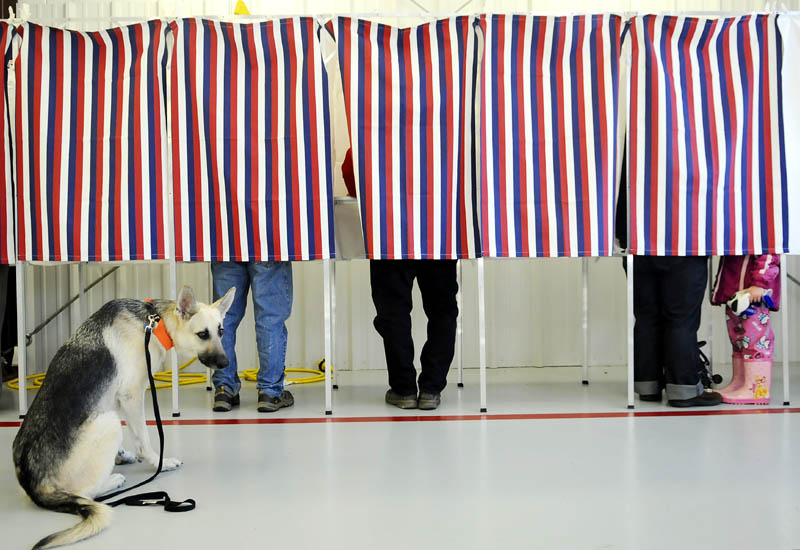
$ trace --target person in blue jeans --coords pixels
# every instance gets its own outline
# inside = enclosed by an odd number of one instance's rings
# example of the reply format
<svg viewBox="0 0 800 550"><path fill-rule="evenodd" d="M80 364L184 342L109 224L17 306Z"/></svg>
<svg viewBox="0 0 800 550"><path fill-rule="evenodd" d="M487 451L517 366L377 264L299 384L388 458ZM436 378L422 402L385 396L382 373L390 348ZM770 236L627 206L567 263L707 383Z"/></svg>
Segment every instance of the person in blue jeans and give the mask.
<svg viewBox="0 0 800 550"><path fill-rule="evenodd" d="M235 351L236 331L245 313L248 291L252 287L257 346L259 359L259 369L257 378L258 412L271 412L293 405L294 401L292 394L284 389L285 359L288 333L285 323L291 312L293 296L292 267L290 262L211 262L214 300L223 295L232 287L236 287L235 298L225 317L222 344L230 362L226 368L214 371L213 380L215 391L213 411L227 412L240 403L239 392L241 384L238 374L238 364Z"/></svg>

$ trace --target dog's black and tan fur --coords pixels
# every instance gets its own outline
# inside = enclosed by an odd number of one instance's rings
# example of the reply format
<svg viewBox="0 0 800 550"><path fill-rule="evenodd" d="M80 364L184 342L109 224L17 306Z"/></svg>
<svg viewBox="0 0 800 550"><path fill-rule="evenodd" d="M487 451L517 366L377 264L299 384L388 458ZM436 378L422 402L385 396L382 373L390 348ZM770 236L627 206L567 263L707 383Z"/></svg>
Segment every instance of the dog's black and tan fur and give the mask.
<svg viewBox="0 0 800 550"><path fill-rule="evenodd" d="M153 450L146 432L144 409L144 396L148 381L143 345L145 325L154 308L159 314L177 350L188 355L196 355L203 364L212 368L224 368L229 363L221 344L222 320L232 301L235 288L212 305L197 303L190 288L183 287L177 301L155 301L151 303L127 299L114 300L106 304L88 319L57 352L48 369L45 381L31 405L13 444L13 458L19 483L37 505L52 510L80 515L84 519L73 527L48 536L37 543L34 548L48 548L74 542L98 533L110 523L111 508L92 499L97 496L122 486L126 478L120 474L111 474L114 464L144 461L157 468L159 455ZM166 351L157 338L152 338L149 345L153 369L158 370L165 360ZM122 450L121 418L127 422L136 445L135 454ZM182 461L165 457L162 470L171 470L180 466Z"/></svg>

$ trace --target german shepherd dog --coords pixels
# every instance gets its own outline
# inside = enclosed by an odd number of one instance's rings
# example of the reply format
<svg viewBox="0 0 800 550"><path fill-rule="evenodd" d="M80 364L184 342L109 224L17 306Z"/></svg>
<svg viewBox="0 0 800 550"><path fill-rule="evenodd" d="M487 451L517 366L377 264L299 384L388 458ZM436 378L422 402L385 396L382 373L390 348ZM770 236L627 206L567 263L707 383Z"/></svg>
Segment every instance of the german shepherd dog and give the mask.
<svg viewBox="0 0 800 550"><path fill-rule="evenodd" d="M231 288L222 298L210 305L198 303L191 289L183 286L176 301L157 300L152 302L125 299L111 300L85 321L57 352L49 366L45 381L32 403L13 444L13 458L18 481L35 504L48 509L79 515L84 519L77 525L44 538L35 545L34 549L54 547L75 542L96 534L110 524L111 508L92 499L97 496L122 487L126 477L112 471L114 465L143 461L157 468L159 455L153 448L146 432L144 396L149 383L143 346L145 329L150 315L157 312L178 352L197 356L202 364L211 368L224 368L229 362L221 343L224 316L233 301L235 289ZM166 349L157 337L152 337L149 344L152 368L155 372L166 358ZM135 443L135 454L121 449L122 437L121 419L125 420ZM183 463L175 458L164 458L162 470L177 469Z"/></svg>

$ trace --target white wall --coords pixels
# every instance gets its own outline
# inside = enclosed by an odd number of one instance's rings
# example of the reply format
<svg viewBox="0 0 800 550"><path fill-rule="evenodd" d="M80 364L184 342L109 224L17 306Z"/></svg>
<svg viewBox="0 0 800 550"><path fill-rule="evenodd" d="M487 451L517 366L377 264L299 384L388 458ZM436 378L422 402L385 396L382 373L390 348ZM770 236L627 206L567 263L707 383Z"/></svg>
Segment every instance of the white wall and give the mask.
<svg viewBox="0 0 800 550"><path fill-rule="evenodd" d="M579 365L583 357L581 323L581 259L538 259L534 260L486 260L487 347L489 366ZM337 263L337 364L340 369L372 369L385 367L380 339L372 327L374 311L370 295L368 263L363 261ZM625 360L625 283L619 258L589 259L589 355L591 366L621 365ZM294 309L288 325L289 333L288 366L311 365L323 356L322 321L322 263L294 263ZM26 276L28 331L69 298L71 287L77 293L78 266L28 267ZM91 313L106 301L115 297L149 298L166 295L166 265L125 265L88 294L88 308ZM52 356L81 317L76 304L34 338L33 345L29 347L29 368L31 373L42 372ZM475 262L463 262L463 346L465 367L477 367L477 312ZM730 353L721 308L712 308L705 303L700 338L708 338L710 318L714 323L714 361L728 362ZM251 312L250 309L239 330L238 354L242 368L256 367L255 338ZM179 265L179 282L191 285L202 299L210 298L208 268L206 264ZM425 320L418 293L415 289L413 320L418 353L425 338ZM790 327L800 327L800 290L790 282L789 295ZM85 267L89 283L111 266L92 266ZM790 342L790 359L800 358L800 343L792 338ZM800 259L789 258L789 273L800 276ZM776 333L780 339L782 314L774 315ZM776 357L782 357L779 344Z"/></svg>
<svg viewBox="0 0 800 550"><path fill-rule="evenodd" d="M487 346L489 366L576 365L582 362L581 301L581 259L538 260L486 260ZM32 20L45 24L86 29L112 26L127 20L184 15L232 15L235 0L118 0L28 0ZM337 262L337 368L345 369L385 368L381 341L371 325L375 311L371 301L368 265L365 261ZM619 259L589 259L590 365L611 365L625 363L625 282ZM320 262L294 263L294 307L289 323L287 366L311 365L323 356L322 319L322 268ZM760 10L766 2L741 0L723 1L550 0L546 1L475 1L461 11L594 12L668 11L683 10ZM78 266L28 267L26 275L28 332L78 290ZM113 297L159 297L168 295L166 264L126 265L88 294L89 313ZM281 4L272 0L244 0L253 14L313 14L374 12L419 13L420 9L409 0L384 2L315 0ZM77 304L37 335L29 349L29 369L32 373L44 371L49 360L81 318ZM475 263L463 261L464 366L477 368L477 305ZM710 320L714 321L714 359L726 362L730 352L721 309L705 305L701 338L708 338ZM257 366L252 315L250 309L239 330L237 351L242 369ZM204 264L179 265L178 281L192 286L203 299L210 298L208 266ZM418 293L415 289L414 334L418 353L425 338L425 320ZM431 12L442 14L464 6L463 0L440 1L418 0ZM790 284L790 327L797 327L800 320L800 289ZM85 268L88 283L111 267L92 265ZM383 20L402 26L419 22L423 18L397 17ZM337 156L342 157L347 137L339 131L336 142ZM789 273L800 275L800 260L789 258ZM790 340L790 358L798 359L800 342ZM780 338L782 315L775 315L776 333ZM800 0L783 2L789 9L799 9ZM340 112L335 121L341 131L345 123Z"/></svg>

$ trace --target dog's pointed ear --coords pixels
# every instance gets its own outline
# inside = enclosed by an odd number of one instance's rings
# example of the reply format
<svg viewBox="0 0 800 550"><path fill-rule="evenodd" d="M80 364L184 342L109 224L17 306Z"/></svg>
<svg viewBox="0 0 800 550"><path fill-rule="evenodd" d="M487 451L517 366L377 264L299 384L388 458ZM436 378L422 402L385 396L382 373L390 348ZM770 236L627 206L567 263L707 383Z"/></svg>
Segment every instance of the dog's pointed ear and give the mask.
<svg viewBox="0 0 800 550"><path fill-rule="evenodd" d="M179 292L176 304L176 314L183 319L187 319L197 311L197 303L192 289L187 286L183 286Z"/></svg>
<svg viewBox="0 0 800 550"><path fill-rule="evenodd" d="M212 304L212 305L218 309L223 318L226 314L226 313L232 304L235 296L236 288L232 286L226 293L225 295Z"/></svg>

